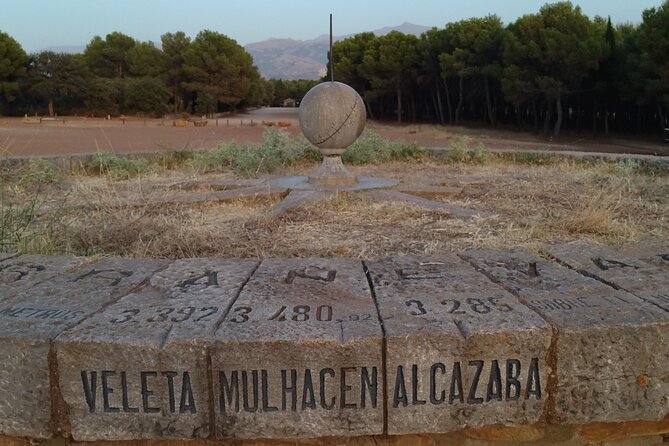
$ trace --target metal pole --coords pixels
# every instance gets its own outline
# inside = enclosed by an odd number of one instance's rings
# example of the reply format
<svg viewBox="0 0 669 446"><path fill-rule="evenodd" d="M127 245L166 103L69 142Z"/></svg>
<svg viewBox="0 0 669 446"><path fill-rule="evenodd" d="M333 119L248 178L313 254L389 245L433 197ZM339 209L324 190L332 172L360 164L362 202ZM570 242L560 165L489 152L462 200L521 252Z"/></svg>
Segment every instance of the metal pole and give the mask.
<svg viewBox="0 0 669 446"><path fill-rule="evenodd" d="M331 78L331 82L334 82L334 73L333 52L333 31L332 18L332 14L330 14L330 40L329 44L330 58L330 66Z"/></svg>

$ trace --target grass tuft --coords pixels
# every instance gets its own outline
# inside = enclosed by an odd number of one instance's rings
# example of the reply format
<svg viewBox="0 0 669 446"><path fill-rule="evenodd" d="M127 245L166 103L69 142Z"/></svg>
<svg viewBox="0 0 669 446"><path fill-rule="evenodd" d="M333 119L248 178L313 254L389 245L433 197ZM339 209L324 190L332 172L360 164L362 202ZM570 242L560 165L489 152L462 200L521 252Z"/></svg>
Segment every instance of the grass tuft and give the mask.
<svg viewBox="0 0 669 446"><path fill-rule="evenodd" d="M445 160L450 163L477 164L486 164L492 157L492 152L486 148L484 144L480 142L473 150L471 147L471 140L466 134L451 144L450 150L445 155Z"/></svg>
<svg viewBox="0 0 669 446"><path fill-rule="evenodd" d="M379 164L391 161L403 161L416 160L422 158L425 154L425 150L416 144L402 140L389 141L378 134L370 130L365 130L358 140L348 147L342 156L342 161L352 165Z"/></svg>
<svg viewBox="0 0 669 446"><path fill-rule="evenodd" d="M89 169L98 174L103 175L108 175L115 179L127 179L149 171L149 162L145 159L133 159L122 157L112 153L106 152L98 152L92 156L88 164Z"/></svg>
<svg viewBox="0 0 669 446"><path fill-rule="evenodd" d="M222 142L213 150L195 152L190 167L201 173L219 171L230 167L243 177L251 177L259 174L272 172L279 168L291 166L301 162L310 162L320 160L321 156L317 149L309 144L304 137L293 137L286 129L271 127L263 132L263 142L259 145L239 146L233 142Z"/></svg>

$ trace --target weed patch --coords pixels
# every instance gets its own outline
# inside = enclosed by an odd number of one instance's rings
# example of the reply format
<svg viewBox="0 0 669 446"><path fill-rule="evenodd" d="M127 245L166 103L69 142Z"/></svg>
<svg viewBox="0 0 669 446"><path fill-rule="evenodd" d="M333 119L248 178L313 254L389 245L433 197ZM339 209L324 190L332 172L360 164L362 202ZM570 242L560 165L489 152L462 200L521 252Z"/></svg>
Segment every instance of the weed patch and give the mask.
<svg viewBox="0 0 669 446"><path fill-rule="evenodd" d="M88 168L97 174L108 175L116 179L127 179L149 171L149 162L145 159L131 159L107 152L98 152L92 156L88 164Z"/></svg>
<svg viewBox="0 0 669 446"><path fill-rule="evenodd" d="M492 157L492 152L486 148L483 143L479 143L475 148L471 149L471 139L466 135L451 144L450 150L446 153L444 157L447 162L453 163L476 164L486 164Z"/></svg>
<svg viewBox="0 0 669 446"><path fill-rule="evenodd" d="M271 127L264 131L262 144L257 145L239 146L234 143L221 143L213 150L195 152L190 166L200 172L206 172L219 171L226 168L231 168L244 177L250 177L263 173L269 173L281 167L288 167L300 162L313 162L321 159L321 154L302 137L293 137L287 130Z"/></svg>
<svg viewBox="0 0 669 446"><path fill-rule="evenodd" d="M347 149L342 156L342 161L352 165L379 164L391 161L406 161L420 159L425 153L424 149L414 143L401 140L391 141L383 138L378 134L370 130L365 130L359 139L350 146Z"/></svg>

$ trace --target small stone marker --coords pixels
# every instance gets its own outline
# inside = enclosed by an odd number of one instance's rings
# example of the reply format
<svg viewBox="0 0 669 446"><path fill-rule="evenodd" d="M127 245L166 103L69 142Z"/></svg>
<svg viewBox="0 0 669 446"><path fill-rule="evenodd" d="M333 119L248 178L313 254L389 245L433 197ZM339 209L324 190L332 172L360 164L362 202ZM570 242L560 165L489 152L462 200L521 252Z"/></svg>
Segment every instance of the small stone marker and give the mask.
<svg viewBox="0 0 669 446"><path fill-rule="evenodd" d="M470 252L462 255L496 281L503 285L552 324L554 332L549 364L552 371L549 375L548 390L555 402L555 410L549 421L553 423L576 424L595 421L656 420L664 417L669 409L667 398L669 383L666 379L667 358L669 354L669 313L626 292L617 290L560 265L556 262L543 259L527 251L517 250L509 253L480 251Z"/></svg>
<svg viewBox="0 0 669 446"><path fill-rule="evenodd" d="M580 242L571 244L546 247L547 252L571 268L610 284L614 287L625 290L647 301L655 304L669 312L669 245L638 246L616 249L605 246L595 246Z"/></svg>
<svg viewBox="0 0 669 446"><path fill-rule="evenodd" d="M0 355L2 359L3 373L0 384L0 434L43 438L52 436L51 412L60 410L55 401L52 409L52 391L49 385L54 383L55 363L50 370L49 363L52 359L51 340L66 328L73 326L105 305L126 294L139 285L156 270L166 265L165 261L106 258L54 276L49 280L23 290L15 296L4 301L0 313Z"/></svg>
<svg viewBox="0 0 669 446"><path fill-rule="evenodd" d="M383 432L384 387L382 365L382 332L367 280L360 262L352 259L287 259L265 260L246 286L216 335L216 343L212 350L213 385L216 431L217 437L251 438L283 438L378 434Z"/></svg>
<svg viewBox="0 0 669 446"><path fill-rule="evenodd" d="M207 370L207 343L213 339L213 333L257 265L255 261L208 259L179 260L154 275L146 286L129 295L75 327L61 334L56 341L61 390L68 407L73 439L82 441L152 438L206 438L210 432L209 380Z"/></svg>
<svg viewBox="0 0 669 446"><path fill-rule="evenodd" d="M385 330L387 350L388 414L388 434L444 432L492 424L531 424L539 421L547 401L547 358L551 337L550 325L536 313L520 303L517 299L454 255L430 258L395 258L374 262L368 265Z"/></svg>
<svg viewBox="0 0 669 446"><path fill-rule="evenodd" d="M2 301L9 299L24 291L61 273L71 266L77 264L77 259L72 257L58 256L25 255L20 256L0 255L0 313L7 308L2 307Z"/></svg>

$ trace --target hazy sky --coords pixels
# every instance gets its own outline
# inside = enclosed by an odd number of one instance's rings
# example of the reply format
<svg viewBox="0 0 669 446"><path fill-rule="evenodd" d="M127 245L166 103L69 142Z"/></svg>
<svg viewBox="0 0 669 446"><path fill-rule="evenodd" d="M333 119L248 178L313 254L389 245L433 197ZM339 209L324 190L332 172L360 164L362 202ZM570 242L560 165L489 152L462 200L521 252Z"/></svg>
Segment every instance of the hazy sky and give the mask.
<svg viewBox="0 0 669 446"><path fill-rule="evenodd" d="M161 35L167 32L183 31L193 38L200 30L208 29L222 33L238 41L241 45L271 38L311 39L328 32L328 13L334 13L334 35L345 35L409 22L421 25L442 27L448 22L470 17L497 13L506 24L524 14L537 12L546 0L353 0L324 1L320 0L0 0L0 31L6 32L19 42L28 53L50 46L85 45L96 35L104 36L112 31L119 31L140 40L159 41ZM576 2L589 17L610 15L614 22L640 22L643 9L663 4L661 0L581 0Z"/></svg>

